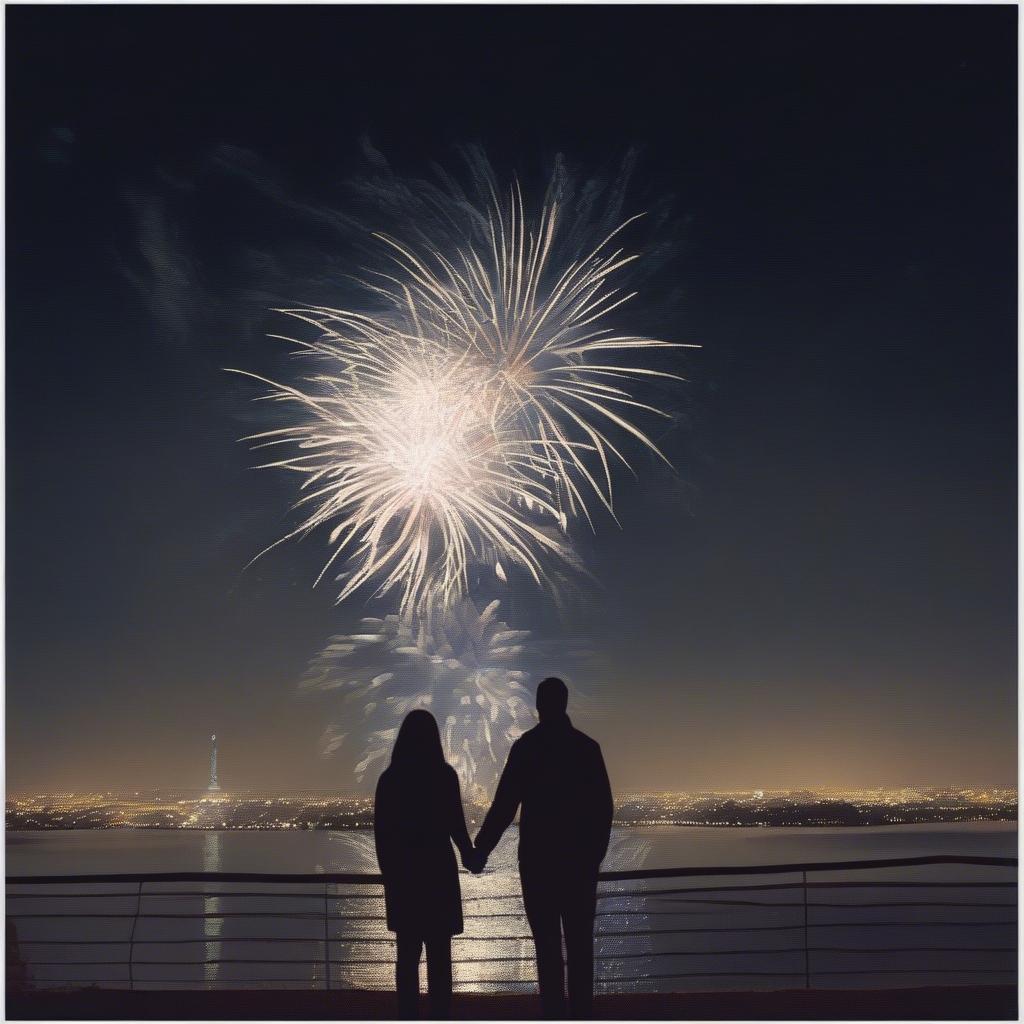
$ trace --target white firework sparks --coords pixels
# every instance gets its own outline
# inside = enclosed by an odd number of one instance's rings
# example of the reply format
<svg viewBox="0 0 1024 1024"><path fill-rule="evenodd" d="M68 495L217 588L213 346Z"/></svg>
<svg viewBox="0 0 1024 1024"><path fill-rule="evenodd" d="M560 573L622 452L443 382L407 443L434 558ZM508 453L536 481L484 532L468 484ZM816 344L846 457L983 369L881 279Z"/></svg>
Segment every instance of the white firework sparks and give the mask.
<svg viewBox="0 0 1024 1024"><path fill-rule="evenodd" d="M362 619L360 633L335 636L310 666L300 687L304 692L336 693L340 696L339 720L324 731L324 755L334 754L352 733L361 753L354 769L359 780L384 768L403 716L415 708L428 708L438 720L447 759L458 772L467 798L478 803L489 801L513 740L536 724L532 693L527 687L544 654L525 631L512 629L499 618L499 601L493 601L481 612L466 598L451 609L428 619L396 616ZM562 668L567 661L582 665L590 652L560 644Z"/></svg>
<svg viewBox="0 0 1024 1024"><path fill-rule="evenodd" d="M536 217L529 217L517 185L501 200L488 178L489 202L475 210L459 202L460 228L437 231L444 244L406 244L386 235L375 235L390 255L390 266L361 284L385 311L375 316L325 307L280 310L315 328L313 340L286 339L317 360L319 371L293 387L261 379L273 388L267 397L299 407L294 425L252 437L262 445L295 445L299 452L264 464L301 473L305 519L286 539L328 526L331 555L320 576L345 556L339 602L372 580L379 595L400 590L402 615L453 606L469 592L471 566L488 565L501 580L513 564L553 590L553 573L576 563L567 535L571 519L590 516L588 501L596 497L613 515L612 464L628 466L623 440L664 457L650 436L630 419L636 413L668 415L636 398L630 389L650 378L681 378L634 362L643 350L690 347L616 330L612 322L635 294L616 287L617 275L640 256L623 252L616 239L633 218L569 259L556 258L560 234L581 237L554 187Z"/></svg>
<svg viewBox="0 0 1024 1024"><path fill-rule="evenodd" d="M291 311L292 315L320 325L324 336L304 347L325 362L325 371L308 380L316 385L315 394L276 384L268 398L300 404L306 415L294 426L257 435L262 444L295 443L301 454L264 464L297 471L305 476L300 506L313 506L305 521L282 541L324 525L332 525L329 542L335 548L321 576L351 544L357 547L339 601L370 580L378 581L378 596L400 587L403 613L435 603L446 606L468 591L470 565L489 556L524 566L538 584L547 577L545 561L573 562L572 551L556 531L536 520L558 515L529 442L510 426L507 414L490 399L488 385L467 353L456 353L432 338L382 332L378 325L337 311Z"/></svg>

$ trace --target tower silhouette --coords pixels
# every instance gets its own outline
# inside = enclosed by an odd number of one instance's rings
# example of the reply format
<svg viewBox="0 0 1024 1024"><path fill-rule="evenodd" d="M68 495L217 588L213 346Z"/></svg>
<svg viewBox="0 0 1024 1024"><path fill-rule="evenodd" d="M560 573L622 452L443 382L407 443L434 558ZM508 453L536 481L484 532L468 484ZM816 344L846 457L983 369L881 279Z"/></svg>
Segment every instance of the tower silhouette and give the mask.
<svg viewBox="0 0 1024 1024"><path fill-rule="evenodd" d="M221 791L218 781L217 766L217 753L216 736L214 733L211 737L210 774L210 779L208 791L213 792Z"/></svg>

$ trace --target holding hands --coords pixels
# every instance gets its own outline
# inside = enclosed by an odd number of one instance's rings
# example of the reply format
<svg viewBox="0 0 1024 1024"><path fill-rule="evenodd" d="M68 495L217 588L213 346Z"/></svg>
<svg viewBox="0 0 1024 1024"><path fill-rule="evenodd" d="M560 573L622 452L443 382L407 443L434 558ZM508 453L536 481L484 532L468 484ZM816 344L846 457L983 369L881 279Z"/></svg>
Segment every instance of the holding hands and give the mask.
<svg viewBox="0 0 1024 1024"><path fill-rule="evenodd" d="M487 855L472 845L469 850L464 853L462 859L464 868L474 874L481 874L487 861Z"/></svg>

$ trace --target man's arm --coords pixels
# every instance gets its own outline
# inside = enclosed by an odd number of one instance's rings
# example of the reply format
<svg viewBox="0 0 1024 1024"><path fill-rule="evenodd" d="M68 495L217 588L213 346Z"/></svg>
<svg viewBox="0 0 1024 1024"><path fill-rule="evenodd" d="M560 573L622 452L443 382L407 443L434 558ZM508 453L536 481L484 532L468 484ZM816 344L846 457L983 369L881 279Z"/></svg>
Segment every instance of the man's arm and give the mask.
<svg viewBox="0 0 1024 1024"><path fill-rule="evenodd" d="M595 852L599 853L597 860L599 866L607 852L614 813L614 805L610 782L600 748L596 744L595 782L595 815L596 833Z"/></svg>
<svg viewBox="0 0 1024 1024"><path fill-rule="evenodd" d="M597 762L601 772L601 820L604 826L600 857L597 862L604 860L604 856L608 851L608 842L611 838L611 823L615 815L615 802L611 795L611 781L608 777L608 770L604 765L604 760L600 746L597 750Z"/></svg>
<svg viewBox="0 0 1024 1024"><path fill-rule="evenodd" d="M514 818L521 801L523 784L521 758L518 741L512 747L497 788L493 802L477 835L475 846L483 858L489 856Z"/></svg>

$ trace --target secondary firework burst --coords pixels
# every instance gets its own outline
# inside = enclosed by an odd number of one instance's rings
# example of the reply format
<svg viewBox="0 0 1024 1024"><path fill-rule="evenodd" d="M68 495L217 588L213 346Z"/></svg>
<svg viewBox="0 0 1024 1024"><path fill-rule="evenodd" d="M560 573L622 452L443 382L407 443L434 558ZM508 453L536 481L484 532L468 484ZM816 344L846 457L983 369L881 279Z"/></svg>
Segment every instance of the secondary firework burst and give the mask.
<svg viewBox="0 0 1024 1024"><path fill-rule="evenodd" d="M299 691L336 699L336 716L323 733L322 752L330 757L346 744L357 747L355 774L360 781L384 766L403 716L415 708L428 708L438 720L447 759L458 771L466 797L483 804L490 797L512 741L536 723L528 684L541 665L561 671L571 680L575 670L593 670L593 653L581 644L562 640L556 652L531 637L530 631L512 629L500 617L500 602L491 600L481 611L472 599L463 599L450 609L427 617L392 615L361 620L359 633L334 636L311 663ZM577 694L573 706L583 703Z"/></svg>
<svg viewBox="0 0 1024 1024"><path fill-rule="evenodd" d="M289 447L289 454L263 464L301 474L303 520L281 541L327 527L330 555L320 579L334 566L340 586L339 601L371 581L378 597L397 590L402 615L452 607L469 592L471 571L486 565L502 580L513 566L552 591L568 570L581 568L568 538L572 520L590 520L594 500L613 514L613 464L629 467L628 446L664 455L634 417L668 415L634 396L638 383L677 375L637 363L650 350L688 347L616 329L627 303L637 295L616 282L640 255L626 252L617 240L635 217L566 255L564 241L586 235L567 213L565 198L554 184L536 215L530 217L517 184L500 194L491 177L483 176L485 200L476 206L455 200L437 220L437 241L430 241L430 225L415 224L415 243L382 234L375 236L388 260L360 282L375 313L319 307L280 310L307 327L310 337L285 338L314 362L315 370L291 385L271 382L268 398L294 407L292 424L251 438L259 445Z"/></svg>

